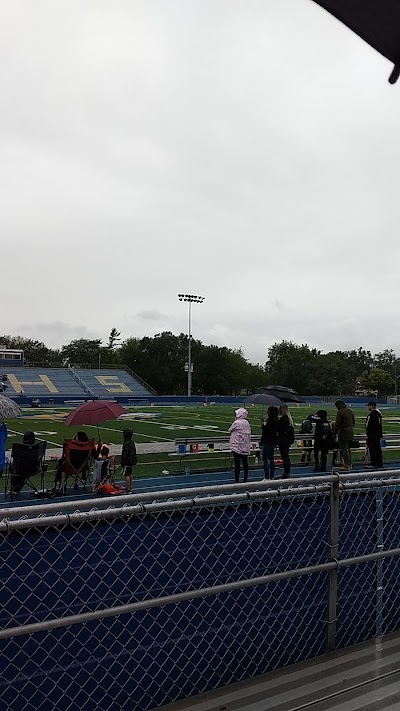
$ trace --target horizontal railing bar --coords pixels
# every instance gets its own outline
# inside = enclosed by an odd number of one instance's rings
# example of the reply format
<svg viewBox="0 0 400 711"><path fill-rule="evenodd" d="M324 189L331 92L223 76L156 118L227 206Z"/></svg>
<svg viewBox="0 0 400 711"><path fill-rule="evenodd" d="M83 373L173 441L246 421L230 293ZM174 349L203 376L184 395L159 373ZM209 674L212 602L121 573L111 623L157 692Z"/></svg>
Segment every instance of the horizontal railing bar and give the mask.
<svg viewBox="0 0 400 711"><path fill-rule="evenodd" d="M49 502L45 504L4 507L0 509L0 519L7 522L22 517L33 518L42 514L74 512L86 509L99 511L104 509L110 512L121 508L125 505L145 504L147 502L154 502L169 501L173 499L193 499L200 496L205 499L208 495L225 495L237 492L262 492L269 489L273 490L290 488L292 494L298 493L299 488L306 486L326 484L333 482L339 476L339 482L347 482L380 479L392 476L397 478L400 474L400 469L387 470L380 470L342 473L334 469L332 474L313 476L268 480L264 479L243 483L221 484L217 485L192 487L118 496L118 506L111 504L109 496L85 500L77 500L58 502ZM385 486L396 485L395 482L388 482Z"/></svg>
<svg viewBox="0 0 400 711"><path fill-rule="evenodd" d="M324 483L306 487L287 488L279 488L265 491L247 492L225 495L199 497L179 499L174 501L150 503L146 505L140 504L129 506L116 507L100 510L95 509L85 512L78 511L67 514L61 514L31 518L25 518L14 520L4 520L0 522L0 533L8 533L12 531L82 523L94 520L101 520L113 518L164 512L168 511L188 509L218 505L232 505L254 501L288 496L313 495L323 493L329 493L330 489L329 484Z"/></svg>
<svg viewBox="0 0 400 711"><path fill-rule="evenodd" d="M197 589L171 595L95 611L73 615L55 619L0 630L0 639L8 639L16 637L89 622L121 615L134 613L158 607L162 607L187 601L248 588L288 579L297 578L313 574L317 574L338 568L346 567L379 560L400 555L400 548L386 550L346 559L334 561L257 577L214 586Z"/></svg>
<svg viewBox="0 0 400 711"><path fill-rule="evenodd" d="M209 494L225 494L229 492L263 490L267 488L280 488L324 483L333 480L333 475L328 475L323 477L319 476L301 477L294 479L280 479L268 480L262 479L244 483L221 484L217 485L192 487L166 490L155 492L147 492L139 494L130 494L118 496L119 505L126 503L128 504L166 500L174 498L193 498L200 495L205 496ZM50 512L59 512L106 506L110 509L110 497L105 497L86 500L75 500L67 502L51 502L43 504L15 507L11 506L0 508L0 519L21 516L28 516L33 513L38 514Z"/></svg>

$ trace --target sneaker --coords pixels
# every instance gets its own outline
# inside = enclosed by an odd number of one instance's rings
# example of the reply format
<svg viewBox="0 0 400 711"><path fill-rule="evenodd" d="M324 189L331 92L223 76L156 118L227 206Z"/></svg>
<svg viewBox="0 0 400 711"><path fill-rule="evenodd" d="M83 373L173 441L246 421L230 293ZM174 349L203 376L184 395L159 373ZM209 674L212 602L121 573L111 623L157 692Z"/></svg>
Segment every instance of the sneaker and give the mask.
<svg viewBox="0 0 400 711"><path fill-rule="evenodd" d="M352 467L351 465L346 465L346 464L340 467L339 466L339 471L351 471Z"/></svg>

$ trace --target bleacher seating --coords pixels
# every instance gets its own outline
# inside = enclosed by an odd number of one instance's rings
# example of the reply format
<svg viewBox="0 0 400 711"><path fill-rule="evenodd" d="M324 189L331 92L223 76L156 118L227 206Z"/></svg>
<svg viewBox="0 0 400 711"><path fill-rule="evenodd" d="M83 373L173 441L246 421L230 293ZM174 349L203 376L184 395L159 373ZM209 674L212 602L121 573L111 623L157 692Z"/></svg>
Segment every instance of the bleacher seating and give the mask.
<svg viewBox="0 0 400 711"><path fill-rule="evenodd" d="M148 397L152 394L132 376L124 370L103 369L99 370L56 368L32 368L20 367L14 368L10 367L3 370L8 376L7 388L5 394L11 397L17 397L22 390L26 398L64 398L83 399L92 397L104 399Z"/></svg>
<svg viewBox="0 0 400 711"><path fill-rule="evenodd" d="M79 383L75 381L72 374L68 369L58 368L51 369L47 368L31 368L20 367L4 369L8 376L6 395L11 396L18 394L22 390L26 397L39 398L44 397L59 396L77 398L81 398L87 396L84 390Z"/></svg>
<svg viewBox="0 0 400 711"><path fill-rule="evenodd" d="M80 378L95 396L104 399L119 397L135 398L136 397L147 397L152 394L132 376L127 372L123 370L103 369L95 369L91 370L87 369L75 369Z"/></svg>

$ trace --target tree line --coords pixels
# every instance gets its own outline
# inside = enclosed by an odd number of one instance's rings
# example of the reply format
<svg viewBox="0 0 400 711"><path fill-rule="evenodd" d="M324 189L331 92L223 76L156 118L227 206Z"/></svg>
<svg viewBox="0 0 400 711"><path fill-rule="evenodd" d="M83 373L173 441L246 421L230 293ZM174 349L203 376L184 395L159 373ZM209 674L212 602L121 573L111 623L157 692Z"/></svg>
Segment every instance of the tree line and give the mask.
<svg viewBox="0 0 400 711"><path fill-rule="evenodd" d="M345 351L322 352L305 344L299 345L287 340L271 345L267 352L265 364L253 364L246 359L242 350L203 344L200 340L191 339L193 365L192 394L213 395L228 395L251 393L259 387L269 384L277 384L293 388L303 395L350 395L360 388L385 396L396 393L397 372L400 377L400 361L393 350L386 349L374 355L368 350L361 348ZM160 394L185 394L187 386L187 373L185 369L188 351L188 336L184 334L175 335L168 331L163 332L151 337L121 339L121 333L114 327L111 331L107 342L103 343L101 339L76 339L58 349L50 349L42 342L19 336L0 335L0 344L10 348L20 348L24 350L27 365L52 367L69 365L99 367L126 365L154 388Z"/></svg>

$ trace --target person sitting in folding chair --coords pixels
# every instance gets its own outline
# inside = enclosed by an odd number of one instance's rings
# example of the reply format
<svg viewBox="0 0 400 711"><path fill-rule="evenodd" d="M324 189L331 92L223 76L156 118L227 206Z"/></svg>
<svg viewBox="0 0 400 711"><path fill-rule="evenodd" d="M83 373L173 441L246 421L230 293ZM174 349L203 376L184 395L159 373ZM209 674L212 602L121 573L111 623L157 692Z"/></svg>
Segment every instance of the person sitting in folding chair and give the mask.
<svg viewBox="0 0 400 711"><path fill-rule="evenodd" d="M93 477L93 482L92 491L95 492L103 485L110 482L110 468L109 449L107 446L103 445L100 451L98 458L94 460Z"/></svg>
<svg viewBox="0 0 400 711"><path fill-rule="evenodd" d="M11 454L11 460L8 475L6 478L5 491L6 497L9 493L12 498L20 493L24 486L27 484L32 488L34 492L39 493L39 491L32 481L33 476L40 474L41 476L40 488L43 492L44 473L46 468L45 463L46 442L41 440L36 443L34 433L29 431L24 434L23 443L13 443Z"/></svg>
<svg viewBox="0 0 400 711"><path fill-rule="evenodd" d="M65 439L63 445L63 454L57 465L55 481L55 489L62 490L65 494L67 487L67 482L69 477L74 477L74 488L77 489L80 482L86 487L90 469L92 452L94 445L94 439L88 439L86 433L82 432L78 432L73 439Z"/></svg>

